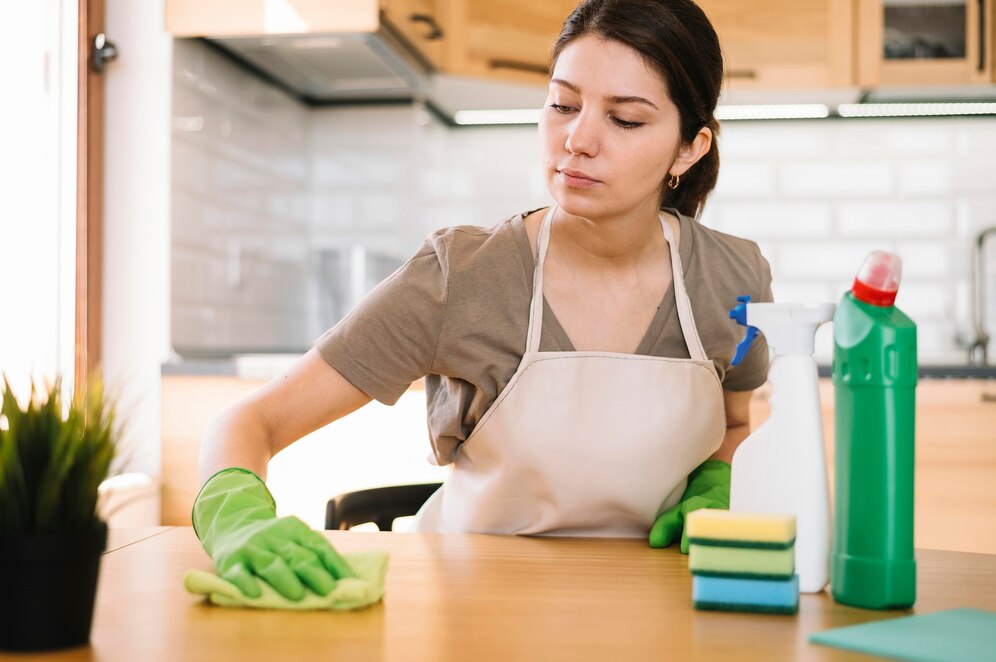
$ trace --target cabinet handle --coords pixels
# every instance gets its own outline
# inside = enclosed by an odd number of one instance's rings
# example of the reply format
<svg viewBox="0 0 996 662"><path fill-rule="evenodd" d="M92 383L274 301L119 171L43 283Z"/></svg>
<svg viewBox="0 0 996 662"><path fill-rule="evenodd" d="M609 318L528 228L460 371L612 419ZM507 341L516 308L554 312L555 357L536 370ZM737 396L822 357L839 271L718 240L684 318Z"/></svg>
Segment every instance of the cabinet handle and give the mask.
<svg viewBox="0 0 996 662"><path fill-rule="evenodd" d="M426 14L412 14L409 18L410 21L414 23L426 23L429 27L429 32L425 37L426 40L437 40L443 38L443 32L439 25L436 21L433 16Z"/></svg>
<svg viewBox="0 0 996 662"><path fill-rule="evenodd" d="M511 69L546 75L550 74L547 66L532 63L508 60L494 59L489 61L490 68L495 69Z"/></svg>
<svg viewBox="0 0 996 662"><path fill-rule="evenodd" d="M978 0L978 12L979 16L978 21L979 42L978 63L977 67L979 72L985 71L986 65L986 49L985 8L986 0Z"/></svg>
<svg viewBox="0 0 996 662"><path fill-rule="evenodd" d="M725 77L731 79L757 79L757 72L752 69L727 69L724 73Z"/></svg>

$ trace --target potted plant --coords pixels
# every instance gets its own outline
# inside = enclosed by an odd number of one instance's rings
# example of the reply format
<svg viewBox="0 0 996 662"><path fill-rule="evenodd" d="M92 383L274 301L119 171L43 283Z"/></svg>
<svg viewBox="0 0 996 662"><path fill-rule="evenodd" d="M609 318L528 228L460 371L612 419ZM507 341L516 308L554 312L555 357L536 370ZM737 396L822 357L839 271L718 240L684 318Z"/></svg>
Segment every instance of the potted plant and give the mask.
<svg viewBox="0 0 996 662"><path fill-rule="evenodd" d="M113 410L99 385L92 385L65 407L59 379L44 389L32 385L27 403L21 407L4 375L0 413L0 567L3 579L0 583L0 650L45 650L88 644L100 557L106 546L107 526L97 515L98 486L108 476L118 437Z"/></svg>

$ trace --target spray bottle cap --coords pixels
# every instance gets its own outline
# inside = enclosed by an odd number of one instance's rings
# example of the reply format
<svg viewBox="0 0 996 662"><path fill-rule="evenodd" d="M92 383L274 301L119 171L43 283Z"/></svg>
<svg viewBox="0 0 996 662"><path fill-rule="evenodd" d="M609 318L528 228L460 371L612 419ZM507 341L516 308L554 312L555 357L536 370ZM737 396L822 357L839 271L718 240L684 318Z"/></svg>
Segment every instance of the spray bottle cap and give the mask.
<svg viewBox="0 0 996 662"><path fill-rule="evenodd" d="M853 295L860 301L873 305L886 307L894 305L901 279L902 265L901 258L897 255L886 251L874 250L865 259L855 278L852 288Z"/></svg>
<svg viewBox="0 0 996 662"><path fill-rule="evenodd" d="M747 305L750 301L751 297L747 295L737 297L738 305L729 311L729 317L735 320L741 325L747 327L747 333L743 340L737 344L734 356L731 361L731 366L735 366L739 364L746 355L753 341L758 333L758 329L747 324Z"/></svg>

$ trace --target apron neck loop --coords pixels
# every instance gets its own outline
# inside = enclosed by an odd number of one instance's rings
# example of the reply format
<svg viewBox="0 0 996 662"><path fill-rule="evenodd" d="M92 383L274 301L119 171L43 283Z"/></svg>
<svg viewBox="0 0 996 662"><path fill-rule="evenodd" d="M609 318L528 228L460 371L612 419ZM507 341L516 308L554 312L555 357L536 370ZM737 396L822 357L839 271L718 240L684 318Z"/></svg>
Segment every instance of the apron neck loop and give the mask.
<svg viewBox="0 0 996 662"><path fill-rule="evenodd" d="M659 219L670 250L673 286L680 326L691 358L700 361L708 360L700 340L695 324L689 299L685 287L679 251L670 225L666 220L664 213L660 211ZM541 223L537 241L533 287L526 346L526 353L538 352L542 328L543 306L543 267L549 243L553 218L558 207L554 203L545 213Z"/></svg>

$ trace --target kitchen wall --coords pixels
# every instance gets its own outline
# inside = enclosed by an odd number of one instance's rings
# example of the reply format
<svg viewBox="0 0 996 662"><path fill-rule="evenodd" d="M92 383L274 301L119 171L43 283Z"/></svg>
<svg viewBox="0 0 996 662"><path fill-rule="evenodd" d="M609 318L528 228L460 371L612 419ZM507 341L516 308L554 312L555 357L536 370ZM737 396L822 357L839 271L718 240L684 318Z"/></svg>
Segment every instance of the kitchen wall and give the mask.
<svg viewBox="0 0 996 662"><path fill-rule="evenodd" d="M173 234L174 337L224 347L224 332L200 339L198 321L225 318L228 330L254 331L260 344L303 349L327 324L320 311L325 283L317 282L322 252L361 246L385 258L381 271L410 255L431 230L453 224L493 224L506 216L549 203L540 168L535 126L448 129L418 105L330 107L307 111L198 42L177 41L174 49ZM705 225L756 240L771 263L776 300L835 301L848 286L865 253L877 247L895 251L904 258L904 281L898 304L917 321L923 362L963 361L964 353L955 338L969 334L969 271L971 238L984 227L996 224L996 192L991 175L996 164L996 119L827 120L724 123L720 140L723 163L719 184L701 219ZM818 335L818 358L830 359L829 326ZM989 326L996 329L996 305L990 305Z"/></svg>

